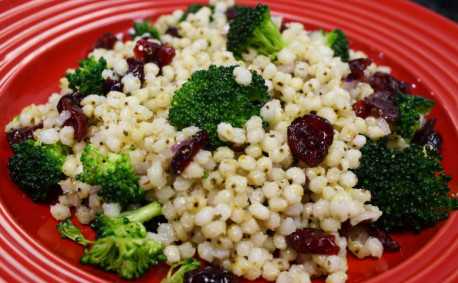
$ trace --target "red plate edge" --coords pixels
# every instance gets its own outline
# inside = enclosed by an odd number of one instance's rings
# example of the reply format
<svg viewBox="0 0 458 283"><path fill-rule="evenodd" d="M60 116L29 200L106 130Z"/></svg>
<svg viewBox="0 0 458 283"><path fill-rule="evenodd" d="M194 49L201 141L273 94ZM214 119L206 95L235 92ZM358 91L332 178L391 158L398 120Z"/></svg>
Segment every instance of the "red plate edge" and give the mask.
<svg viewBox="0 0 458 283"><path fill-rule="evenodd" d="M341 27L351 39L355 39L384 52L387 57L404 67L412 76L423 78L424 89L434 93L435 97L451 117L452 129L447 129L456 137L458 116L457 99L450 90L458 88L458 84L454 76L458 70L456 63L457 52L446 45L438 39L433 40L433 45L444 47L440 52L431 50L431 44L415 48L408 46L399 47L399 43L390 45L377 37L377 31L389 37L390 26L385 30L381 27L372 31L372 35L368 31L358 32L358 26L339 21L339 17L323 20L319 13L338 15L339 9L355 9L350 16L347 12L344 16L363 19L371 23L379 24L385 22L385 17L401 21L408 18L412 23L420 23L437 33L455 46L458 42L454 37L458 32L457 25L417 5L403 1L386 1L382 3L373 1L351 1L345 2L331 1L323 5L323 1L313 1L297 3L292 7L289 1L272 1L262 1L272 7L273 12L286 15L295 20L290 14L291 12L301 13L301 21L328 28ZM0 266L4 267L0 273L9 283L11 278L21 281L50 281L57 278L61 280L65 278L72 281L100 281L101 277L96 277L78 268L68 264L29 236L5 207L5 199L0 199L0 218L2 225L0 229L0 247L3 256L0 260ZM455 212L442 226L436 234L424 247L403 263L371 280L371 282L381 282L387 280L395 282L417 282L428 277L428 282L452 282L458 279L456 268L458 245L457 213ZM17 275L28 276L23 268L29 260L41 260L50 266L40 266L40 261L30 268L31 273L42 277L31 277L26 278L8 277L9 272L2 272L12 267ZM3 67L8 63L4 58L7 54L2 50L0 54L0 82L0 96L5 97L4 91L8 89L8 81L2 81L5 74L12 75ZM426 60L419 63L409 57L409 51L419 56L424 53L435 55L436 62ZM327 11L319 10L314 17L300 10L309 6L313 7L324 6ZM184 7L194 1L156 1L159 8L162 3ZM12 118L11 111L4 108L5 104L0 104L8 117L0 118L2 127ZM429 74L428 68L437 69L438 60L441 64L438 70L441 75ZM365 14L371 14L375 9L378 13L379 19L373 15L370 19L365 18ZM409 26L408 29L423 32L423 28ZM393 72L400 78L404 78L408 74L396 74L399 70L394 69ZM406 42L422 43L421 39L410 39ZM256 4L258 1L240 1L240 3ZM440 53L450 56L448 64ZM403 35L402 31L397 31L392 38ZM0 20L4 11L4 6L0 6ZM453 192L457 190L456 181L452 183ZM416 65L414 70L408 69L414 61ZM17 241L18 246L9 247L13 241ZM15 261L15 255L21 258L24 262ZM81 4L81 7L95 2L89 1ZM28 252L28 247L39 253ZM116 5L127 1L114 1ZM0 46L5 38L0 37ZM443 85L442 80L449 82ZM420 93L428 96L430 93ZM3 133L0 139L5 139ZM67 268L72 272L66 272Z"/></svg>

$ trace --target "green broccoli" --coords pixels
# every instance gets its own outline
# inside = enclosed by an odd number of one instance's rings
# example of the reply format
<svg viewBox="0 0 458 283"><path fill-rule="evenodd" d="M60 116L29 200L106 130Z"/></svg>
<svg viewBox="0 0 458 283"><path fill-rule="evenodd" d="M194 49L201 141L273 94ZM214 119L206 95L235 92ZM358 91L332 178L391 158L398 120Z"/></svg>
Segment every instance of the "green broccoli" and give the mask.
<svg viewBox="0 0 458 283"><path fill-rule="evenodd" d="M204 5L200 4L195 4L188 6L188 7L187 11L183 14L179 21L180 22L182 22L186 20L188 15L198 13L201 8L206 7L210 8L212 11L213 13L214 9L214 6L209 4ZM211 15L210 18L210 22L213 21L213 17Z"/></svg>
<svg viewBox="0 0 458 283"><path fill-rule="evenodd" d="M334 52L334 57L340 57L343 62L348 62L349 58L349 47L348 40L345 34L339 29L335 29L335 30L328 32L323 31L325 30L319 30L320 33L325 37L327 46L331 48Z"/></svg>
<svg viewBox="0 0 458 283"><path fill-rule="evenodd" d="M435 102L434 100L430 100L417 95L411 95L400 93L398 93L396 98L399 105L400 115L399 120L396 122L394 131L405 139L409 143L412 138L417 130L419 129L420 125L421 116L428 115L431 109Z"/></svg>
<svg viewBox="0 0 458 283"><path fill-rule="evenodd" d="M130 34L131 39L135 39L135 37L140 37L147 33L151 35L153 38L160 39L161 34L153 24L151 19L147 19L147 20L139 22L135 22L133 26L134 30L134 33Z"/></svg>
<svg viewBox="0 0 458 283"><path fill-rule="evenodd" d="M456 198L447 195L449 191L448 183L452 178L442 172L443 168L439 163L441 156L436 155L435 147L412 145L404 149L387 149L388 138L383 138L378 141L368 140L365 146L361 148L362 157L359 168L353 170L358 178L357 188L368 189L372 194L371 204L376 205L382 210L383 214L376 225L386 231L412 230L417 232L421 229L434 226L438 221L448 218L450 210L458 209L458 202Z"/></svg>
<svg viewBox="0 0 458 283"><path fill-rule="evenodd" d="M51 144L46 144L32 140L25 140L20 143L13 144L14 155L10 157L7 167L10 171L10 175L13 182L17 184L33 201L43 201L47 199L50 192L58 183L63 178L62 167L69 152L69 148L61 143Z"/></svg>
<svg viewBox="0 0 458 283"><path fill-rule="evenodd" d="M166 257L162 252L163 246L152 239L148 239L144 237L124 237L110 236L99 238L95 241L87 240L82 234L78 227L71 223L71 219L67 218L65 221L58 224L57 228L61 233L61 237L70 239L84 246L92 245L88 248L84 248L84 253L80 260L81 264L90 264L106 271L116 272L122 278L127 280L138 278L148 271L151 265L156 265L161 261L165 261Z"/></svg>
<svg viewBox="0 0 458 283"><path fill-rule="evenodd" d="M230 28L227 37L227 49L233 53L235 58L242 59L242 53L249 47L256 49L258 53L268 56L283 49L285 47L289 45L288 41L282 38L281 34L278 28L271 19L269 7L261 4L259 4L255 7L246 7L238 10L233 20L229 24Z"/></svg>
<svg viewBox="0 0 458 283"><path fill-rule="evenodd" d="M188 258L184 260L171 266L168 273L166 278L162 279L160 283L183 283L184 277L187 272L194 270L200 267L201 263L201 262L196 259L192 258ZM172 274L173 270L177 268L179 266L181 266L176 272Z"/></svg>
<svg viewBox="0 0 458 283"><path fill-rule="evenodd" d="M100 95L104 95L103 90L103 84L105 80L102 76L102 72L107 68L106 60L102 57L97 61L93 55L87 59L84 59L77 64L81 67L76 69L74 73L68 72L66 73L66 77L69 82L69 87L75 92L79 92L85 96L93 94Z"/></svg>
<svg viewBox="0 0 458 283"><path fill-rule="evenodd" d="M106 202L117 202L123 205L138 203L144 199L144 191L140 190L138 183L139 177L132 166L129 158L126 153L119 154L109 153L107 157L100 153L93 144L89 144L84 150L81 156L81 160L83 165L83 172L77 175L75 179L91 185L101 185L102 189L98 191L98 195L103 196Z"/></svg>
<svg viewBox="0 0 458 283"><path fill-rule="evenodd" d="M235 127L242 128L246 122L253 116L259 115L261 109L264 101L270 98L263 78L254 71L252 71L252 83L246 86L237 83L234 77L233 73L235 66L221 66L217 67L213 65L207 70L202 70L194 72L191 77L180 89L176 90L172 102L172 106L169 110L169 119L171 124L175 126L180 130L189 126L196 126L208 132L210 140L210 145L214 148L225 144L218 137L217 128L218 124L225 122L230 124Z"/></svg>
<svg viewBox="0 0 458 283"><path fill-rule="evenodd" d="M142 223L148 221L157 216L162 215L162 206L156 201L137 209L121 213L118 217L109 217L103 214L98 214L90 227L96 232L97 238L101 238L109 236L124 237L146 237L146 228Z"/></svg>

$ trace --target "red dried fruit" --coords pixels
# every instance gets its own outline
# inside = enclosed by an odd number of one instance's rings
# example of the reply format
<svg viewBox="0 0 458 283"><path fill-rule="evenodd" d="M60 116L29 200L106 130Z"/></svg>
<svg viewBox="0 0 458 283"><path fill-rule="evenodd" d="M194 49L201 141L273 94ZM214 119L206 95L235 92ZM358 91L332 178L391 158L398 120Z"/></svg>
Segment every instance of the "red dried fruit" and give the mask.
<svg viewBox="0 0 458 283"><path fill-rule="evenodd" d="M103 92L105 95L109 93L111 91L117 91L122 92L123 88L122 84L120 80L114 80L110 78L107 78L104 83L102 87Z"/></svg>
<svg viewBox="0 0 458 283"><path fill-rule="evenodd" d="M369 58L357 58L359 59L355 59L348 62L351 72L344 80L347 81L354 81L352 80L364 81L365 77L364 72L365 69L372 64L372 60Z"/></svg>
<svg viewBox="0 0 458 283"><path fill-rule="evenodd" d="M238 12L236 8L234 7L230 7L226 10L225 14L228 21L232 21L235 17L235 16Z"/></svg>
<svg viewBox="0 0 458 283"><path fill-rule="evenodd" d="M371 109L372 107L364 101L356 101L352 106L353 109L357 117L365 118L369 116L371 112Z"/></svg>
<svg viewBox="0 0 458 283"><path fill-rule="evenodd" d="M437 154L440 154L441 152L442 147L443 143L443 139L440 133L434 130L434 126L436 121L436 118L430 118L432 119L428 119L422 129L418 130L414 135L411 141L412 144L422 145L422 146L426 145L430 145L436 148L437 150Z"/></svg>
<svg viewBox="0 0 458 283"><path fill-rule="evenodd" d="M175 155L172 160L170 167L172 172L178 175L182 173L190 163L192 159L198 152L202 148L206 148L209 144L209 137L207 131L199 131L193 138L190 143L186 144L186 143L181 146L177 151Z"/></svg>
<svg viewBox="0 0 458 283"><path fill-rule="evenodd" d="M159 64L157 65L161 68L164 66L169 65L173 59L175 55L175 51L173 47L167 44L163 44L159 49L157 55Z"/></svg>
<svg viewBox="0 0 458 283"><path fill-rule="evenodd" d="M365 99L365 102L370 106L376 108L379 114L379 116L389 121L394 122L398 120L400 115L399 105L396 99L396 94L389 91L377 91Z"/></svg>
<svg viewBox="0 0 458 283"><path fill-rule="evenodd" d="M405 93L406 94L410 93L410 87L406 82L402 81L400 81L391 76L390 74L381 72L376 72L371 76L370 80L370 84L371 86L374 90L374 92L387 91L395 95L399 92Z"/></svg>
<svg viewBox="0 0 458 283"><path fill-rule="evenodd" d="M144 59L138 58L130 57L126 59L126 61L128 64L128 72L126 73L130 73L134 76L138 78L139 78L142 83L144 82L144 63L145 63Z"/></svg>
<svg viewBox="0 0 458 283"><path fill-rule="evenodd" d="M187 272L184 277L183 283L237 283L241 280L231 272L227 270L212 266L207 266L202 268L197 269Z"/></svg>
<svg viewBox="0 0 458 283"><path fill-rule="evenodd" d="M61 126L70 126L74 128L74 137L79 143L83 139L87 132L88 120L82 109L80 104L84 96L79 93L73 93L62 96L57 105L57 109L60 114L64 111L70 111L70 118L65 121Z"/></svg>
<svg viewBox="0 0 458 283"><path fill-rule="evenodd" d="M349 220L345 221L346 222L341 223L341 228L339 230L339 235L348 239L350 232L353 226L351 225Z"/></svg>
<svg viewBox="0 0 458 283"><path fill-rule="evenodd" d="M142 39L138 40L135 47L134 48L134 53L137 58L139 58L143 59L147 62L152 59L156 57L157 57L157 52L160 47L160 44L153 42L151 42L145 39Z"/></svg>
<svg viewBox="0 0 458 283"><path fill-rule="evenodd" d="M62 96L57 105L57 109L60 114L63 110L66 110L63 105L63 100L70 100L72 104L73 103L77 105L75 106L81 107L81 103L84 98L84 97L81 93L75 92L73 92L73 93Z"/></svg>
<svg viewBox="0 0 458 283"><path fill-rule="evenodd" d="M113 49L113 47L117 40L118 40L114 34L110 33L106 33L99 38L94 45L93 49L100 48L108 49Z"/></svg>
<svg viewBox="0 0 458 283"><path fill-rule="evenodd" d="M165 33L170 35L174 37L181 38L181 37L178 31L177 27L169 27L166 31Z"/></svg>
<svg viewBox="0 0 458 283"><path fill-rule="evenodd" d="M282 32L283 34L283 31L287 29L286 23L283 21L282 22L279 30L281 34Z"/></svg>
<svg viewBox="0 0 458 283"><path fill-rule="evenodd" d="M191 144L192 139L186 139L172 146L171 149L172 153L175 154L181 147L185 145L189 145L190 142Z"/></svg>
<svg viewBox="0 0 458 283"><path fill-rule="evenodd" d="M339 254L340 248L335 242L335 236L324 232L319 231L313 228L303 228L297 230L288 236L287 235L287 240L288 244L296 250L303 253L323 254L328 255L334 255Z"/></svg>
<svg viewBox="0 0 458 283"><path fill-rule="evenodd" d="M315 114L309 114L302 117L299 117L294 120L288 128L288 144L293 154L308 165L313 167L319 165L324 160L333 141L334 132L333 131L333 127L328 120Z"/></svg>
<svg viewBox="0 0 458 283"><path fill-rule="evenodd" d="M44 128L43 127L43 122L41 121L40 123L32 127L27 126L23 128L15 129L14 128L10 129L7 133L7 139L8 143L12 146L14 144L23 142L25 140L34 140L33 132L38 129Z"/></svg>
<svg viewBox="0 0 458 283"><path fill-rule="evenodd" d="M399 251L401 250L401 246L394 240L386 234L386 232L379 228L373 223L365 223L366 226L367 224L369 235L378 239L379 239L382 244L384 248L384 251L389 252L394 252Z"/></svg>
<svg viewBox="0 0 458 283"><path fill-rule="evenodd" d="M143 39L138 40L134 49L134 53L136 57L142 59L147 63L151 62L157 64L161 68L166 65L170 64L172 60L175 55L175 51L173 47L167 44L160 44Z"/></svg>
<svg viewBox="0 0 458 283"><path fill-rule="evenodd" d="M401 246L394 240L388 236L386 232L379 228L373 223L372 223L367 220L360 223L355 226L351 226L350 221L343 222L339 231L340 236L347 238L347 239L353 235L350 234L355 233L358 235L362 232L365 231L369 236L377 238L382 244L384 248L384 251L389 252L395 252L401 250Z"/></svg>

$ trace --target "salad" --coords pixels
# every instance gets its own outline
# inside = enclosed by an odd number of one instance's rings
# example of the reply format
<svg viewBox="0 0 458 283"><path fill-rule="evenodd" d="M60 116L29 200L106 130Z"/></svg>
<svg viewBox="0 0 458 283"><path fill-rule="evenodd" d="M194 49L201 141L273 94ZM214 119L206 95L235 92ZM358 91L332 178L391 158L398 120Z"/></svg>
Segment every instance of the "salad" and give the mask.
<svg viewBox="0 0 458 283"><path fill-rule="evenodd" d="M35 201L47 201L55 187L61 194L50 209L62 235L87 247L81 262L113 272L126 279L138 278L161 260L179 270L165 279L197 282L206 276L257 278L280 282L309 281L311 277L326 275L328 283L347 280L347 250L359 257L380 257L383 253L401 249L386 233L406 229L417 231L447 217L450 210L457 208L456 199L447 196L449 178L438 164L442 138L434 129L434 119L425 119L434 102L410 93L408 84L391 77L388 67L378 67L361 52L349 50L345 34L341 31L305 31L302 25L271 17L268 6L247 7L213 0L209 5L196 5L161 17L155 22L148 20L134 24L130 40L123 42L112 34L105 34L95 43L93 51L61 80L61 92L52 95L46 105L26 107L6 128L13 153L8 165L12 180ZM88 241L70 220L71 208L75 208L74 222L90 225L98 235L95 241ZM214 267L200 268L197 256Z"/></svg>

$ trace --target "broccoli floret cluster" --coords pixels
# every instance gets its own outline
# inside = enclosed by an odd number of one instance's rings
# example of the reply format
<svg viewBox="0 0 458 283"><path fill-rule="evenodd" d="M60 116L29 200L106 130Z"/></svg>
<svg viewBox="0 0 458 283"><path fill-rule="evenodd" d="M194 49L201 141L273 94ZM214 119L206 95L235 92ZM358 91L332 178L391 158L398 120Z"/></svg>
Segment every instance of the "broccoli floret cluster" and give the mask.
<svg viewBox="0 0 458 283"><path fill-rule="evenodd" d="M244 124L253 116L259 115L261 109L264 101L270 97L267 91L267 87L263 78L254 71L252 71L252 82L248 85L243 85L236 82L233 73L235 66L221 66L217 67L213 65L207 70L202 70L194 72L191 77L180 89L176 90L172 102L172 106L169 110L169 115L170 123L175 126L180 130L186 127L192 126L196 126L203 130L208 132L210 140L210 145L214 148L225 144L218 137L217 128L218 124L225 122L230 124L235 127L243 128Z"/></svg>
<svg viewBox="0 0 458 283"><path fill-rule="evenodd" d="M441 156L436 155L436 149L432 147L412 145L403 149L387 149L388 138L383 138L377 141L368 140L365 146L361 148L362 157L359 168L353 170L358 178L357 188L368 189L372 196L371 203L379 207L384 213L375 224L387 232L405 230L412 230L417 232L421 229L434 226L438 221L448 218L450 210L458 209L458 203L457 199L448 195L449 190L448 183L452 177L442 172L443 168L439 163Z"/></svg>
<svg viewBox="0 0 458 283"><path fill-rule="evenodd" d="M206 7L210 8L212 11L213 13L214 9L214 6L209 4L204 5L200 4L195 4L188 6L188 7L187 11L183 13L182 17L180 18L179 22L185 21L186 20L188 15L197 13L201 8ZM210 18L210 22L213 21L213 17L211 15Z"/></svg>
<svg viewBox="0 0 458 283"><path fill-rule="evenodd" d="M399 107L400 112L400 116L395 126L395 132L399 135L403 137L409 143L412 138L417 130L419 129L421 117L429 114L433 105L436 101L427 99L417 95L411 95L400 93L398 93L396 97Z"/></svg>
<svg viewBox="0 0 458 283"><path fill-rule="evenodd" d="M81 156L81 161L83 165L83 172L77 175L75 179L91 185L101 185L102 189L98 191L98 195L103 196L106 202L116 202L122 205L133 204L140 202L144 199L144 191L140 190L138 183L139 177L133 167L129 158L126 153L117 154L113 153L109 153L107 157L101 154L93 144L89 144L84 150Z"/></svg>
<svg viewBox="0 0 458 283"><path fill-rule="evenodd" d="M69 83L69 87L75 92L79 92L85 96L93 94L100 95L104 95L103 88L104 79L102 75L103 70L107 68L106 60L101 56L97 61L94 56L84 59L77 64L81 67L76 69L74 73L69 72L65 73Z"/></svg>
<svg viewBox="0 0 458 283"><path fill-rule="evenodd" d="M234 19L229 24L230 28L227 37L227 49L233 53L235 58L242 59L242 53L249 47L256 49L259 54L269 56L289 45L288 41L283 39L279 30L272 20L270 14L270 8L265 5L259 4L255 7L245 7L238 9Z"/></svg>
<svg viewBox="0 0 458 283"><path fill-rule="evenodd" d="M132 237L138 237L142 238L146 236L146 228L142 223L146 222L156 216L162 215L162 206L157 202L153 202L138 209L124 212L116 217L109 217L103 214L98 214L91 224L91 228L96 232L97 238L103 238L108 236L125 237L129 236Z"/></svg>
<svg viewBox="0 0 458 283"><path fill-rule="evenodd" d="M343 62L348 62L349 58L349 47L348 40L345 34L340 29L336 29L329 32L325 32L324 30L319 30L320 33L325 37L326 41L326 45L331 48L334 52L334 57L340 57Z"/></svg>
<svg viewBox="0 0 458 283"><path fill-rule="evenodd" d="M153 25L153 23L151 19L146 19L148 20L137 22L135 22L133 26L134 32L135 33L130 34L131 38L135 40L135 37L140 37L144 35L144 34L148 34L152 36L153 38L160 39L161 34L160 33L157 28Z"/></svg>
<svg viewBox="0 0 458 283"><path fill-rule="evenodd" d="M151 239L146 238L146 228L143 226L142 221L147 221L162 213L160 204L155 201L145 206L136 210L125 213L116 218L110 218L106 216L98 215L96 219L108 225L113 225L113 227L105 226L100 228L103 233L97 235L97 241L90 241L85 238L77 226L72 223L70 217L58 224L57 228L61 233L61 237L70 239L84 246L91 246L84 249L84 253L79 262L85 264L89 264L107 271L115 272L122 278L127 280L138 278L148 271L151 265L156 265L160 262L166 260L162 245ZM138 233L137 229L145 232Z"/></svg>
<svg viewBox="0 0 458 283"><path fill-rule="evenodd" d="M17 184L33 201L43 201L47 199L50 191L63 178L62 167L69 152L69 148L61 143L50 144L46 144L33 140L25 140L20 143L13 144L14 155L10 157L7 167L10 171L10 175L13 182Z"/></svg>

